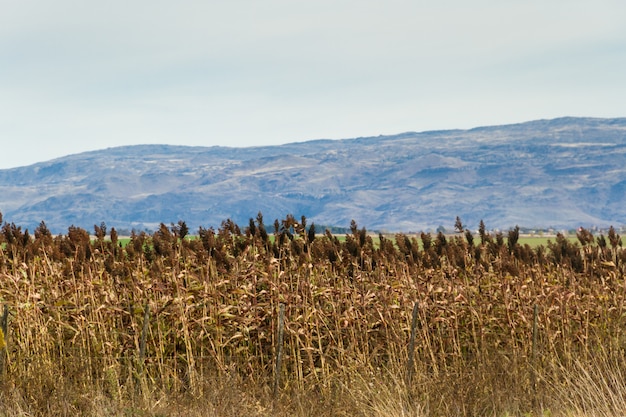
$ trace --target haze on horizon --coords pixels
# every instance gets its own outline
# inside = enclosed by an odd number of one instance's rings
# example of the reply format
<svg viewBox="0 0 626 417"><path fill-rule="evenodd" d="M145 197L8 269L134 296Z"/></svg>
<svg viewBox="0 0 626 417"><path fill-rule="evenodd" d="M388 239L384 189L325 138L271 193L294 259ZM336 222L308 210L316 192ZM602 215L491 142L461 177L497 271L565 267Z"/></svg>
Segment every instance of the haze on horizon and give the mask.
<svg viewBox="0 0 626 417"><path fill-rule="evenodd" d="M335 139L440 129L466 128L564 116L623 117L626 92L626 3L618 0L495 1L491 0L429 2L352 0L307 2L234 0L227 2L184 0L176 2L138 0L130 3L114 0L105 3L25 0L3 4L0 20L0 169L26 165L73 153L124 145L155 143L201 146L258 146L325 138Z"/></svg>

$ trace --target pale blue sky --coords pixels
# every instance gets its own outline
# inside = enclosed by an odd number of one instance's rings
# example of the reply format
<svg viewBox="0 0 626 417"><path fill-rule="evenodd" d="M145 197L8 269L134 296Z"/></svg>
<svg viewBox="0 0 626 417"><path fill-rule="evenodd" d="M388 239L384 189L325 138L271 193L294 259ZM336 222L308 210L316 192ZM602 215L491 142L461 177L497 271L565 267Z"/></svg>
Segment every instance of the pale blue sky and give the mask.
<svg viewBox="0 0 626 417"><path fill-rule="evenodd" d="M121 145L153 143L240 146L268 145L322 138L341 138L510 123L564 116L625 117L626 109L626 3L622 0L428 0L325 0L309 1L287 0L167 0L104 1L70 0L0 0L0 168L21 166L69 154Z"/></svg>

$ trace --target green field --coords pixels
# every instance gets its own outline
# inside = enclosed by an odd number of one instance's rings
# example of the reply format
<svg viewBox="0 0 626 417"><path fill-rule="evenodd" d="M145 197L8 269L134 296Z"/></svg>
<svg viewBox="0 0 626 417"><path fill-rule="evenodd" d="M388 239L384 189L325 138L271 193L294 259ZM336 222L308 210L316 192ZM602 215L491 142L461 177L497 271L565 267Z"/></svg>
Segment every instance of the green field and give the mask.
<svg viewBox="0 0 626 417"><path fill-rule="evenodd" d="M533 248L541 245L543 246L547 246L549 241L555 242L557 236L552 236L548 237L544 236L521 236L518 241L519 245L523 245L527 244ZM576 236L566 236L567 240L572 243L579 243L579 242Z"/></svg>
<svg viewBox="0 0 626 417"><path fill-rule="evenodd" d="M549 241L555 242L557 236L529 236L521 235L517 243L523 246L527 244L533 248L540 246L547 247ZM577 243L579 244L577 237L574 235L567 235L566 238L571 244ZM421 240L419 234L408 234L409 238L416 238L420 244L421 249ZM379 244L379 235L371 235L372 238L375 245ZM480 243L480 239L478 235L474 235L474 244ZM395 239L395 234L390 234L385 236L387 239ZM455 235L446 235L447 240L448 239L454 238ZM437 234L431 234L432 238L435 239ZM345 236L339 236L339 239L345 239ZM504 239L506 243L506 233Z"/></svg>
<svg viewBox="0 0 626 417"><path fill-rule="evenodd" d="M527 244L533 248L540 246L544 246L547 247L549 241L555 242L557 236L520 236L518 242L521 246ZM128 237L118 238L118 242L124 247L132 240ZM377 247L379 244L379 234L372 234L371 237L374 243ZM572 243L577 243L578 241L577 236L567 236L568 241ZM340 242L344 242L346 238L345 235L336 235L336 236ZM384 237L394 240L396 235L390 234ZM421 243L419 236L411 234L409 237L415 237ZM475 242L479 242L479 237L474 235ZM323 236L318 232L317 237ZM198 237L196 236L190 236L191 239ZM454 235L447 235L448 239ZM273 239L273 235L270 235L270 239ZM435 237L434 233L432 237Z"/></svg>

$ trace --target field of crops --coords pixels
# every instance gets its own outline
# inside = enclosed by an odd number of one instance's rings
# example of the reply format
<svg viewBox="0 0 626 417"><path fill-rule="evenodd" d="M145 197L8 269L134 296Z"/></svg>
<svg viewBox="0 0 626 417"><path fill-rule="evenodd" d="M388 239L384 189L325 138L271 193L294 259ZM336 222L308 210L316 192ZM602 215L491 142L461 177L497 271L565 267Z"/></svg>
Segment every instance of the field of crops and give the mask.
<svg viewBox="0 0 626 417"><path fill-rule="evenodd" d="M14 224L4 223L0 237L0 298L5 306L0 397L6 415L396 415L433 416L623 415L626 410L626 387L623 360L626 338L624 265L626 260L620 237L611 229L607 237L580 230L577 243L558 235L546 245L532 246L520 243L517 229L498 236L483 232L477 237L461 228L456 236L421 234L420 238L398 234L375 243L365 229L353 224L350 233L341 239L329 233L315 233L305 220L288 216L268 228L260 215L244 227L226 220L218 230L199 228L196 239L185 239L189 233L183 222L150 234L133 234L126 245L120 245L115 231L100 225L91 233L71 226L66 235L52 236L43 222L31 236ZM278 319L284 308L284 325Z"/></svg>

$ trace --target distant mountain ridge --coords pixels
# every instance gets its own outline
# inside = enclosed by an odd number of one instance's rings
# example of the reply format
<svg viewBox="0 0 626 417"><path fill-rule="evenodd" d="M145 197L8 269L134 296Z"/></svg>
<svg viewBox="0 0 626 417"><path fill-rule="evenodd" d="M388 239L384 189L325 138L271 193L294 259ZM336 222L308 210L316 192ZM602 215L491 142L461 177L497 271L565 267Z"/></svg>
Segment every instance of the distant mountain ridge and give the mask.
<svg viewBox="0 0 626 417"><path fill-rule="evenodd" d="M275 146L242 148L153 145L126 146L72 155L28 166L0 171L0 208L5 220L33 230L43 219L54 232L65 232L70 224L90 230L102 221L115 228L155 229L161 222L168 224L184 219L192 230L198 226L217 227L228 217L243 225L261 210L268 224L289 214L303 215L316 224L348 226L352 219L371 230L414 231L434 229L440 225L451 227L459 215L468 227L476 228L482 218L489 227L506 229L514 226L567 228L626 224L626 118L606 119L570 117L500 126L481 127L473 129L402 133L397 135L338 140L319 140Z"/></svg>

